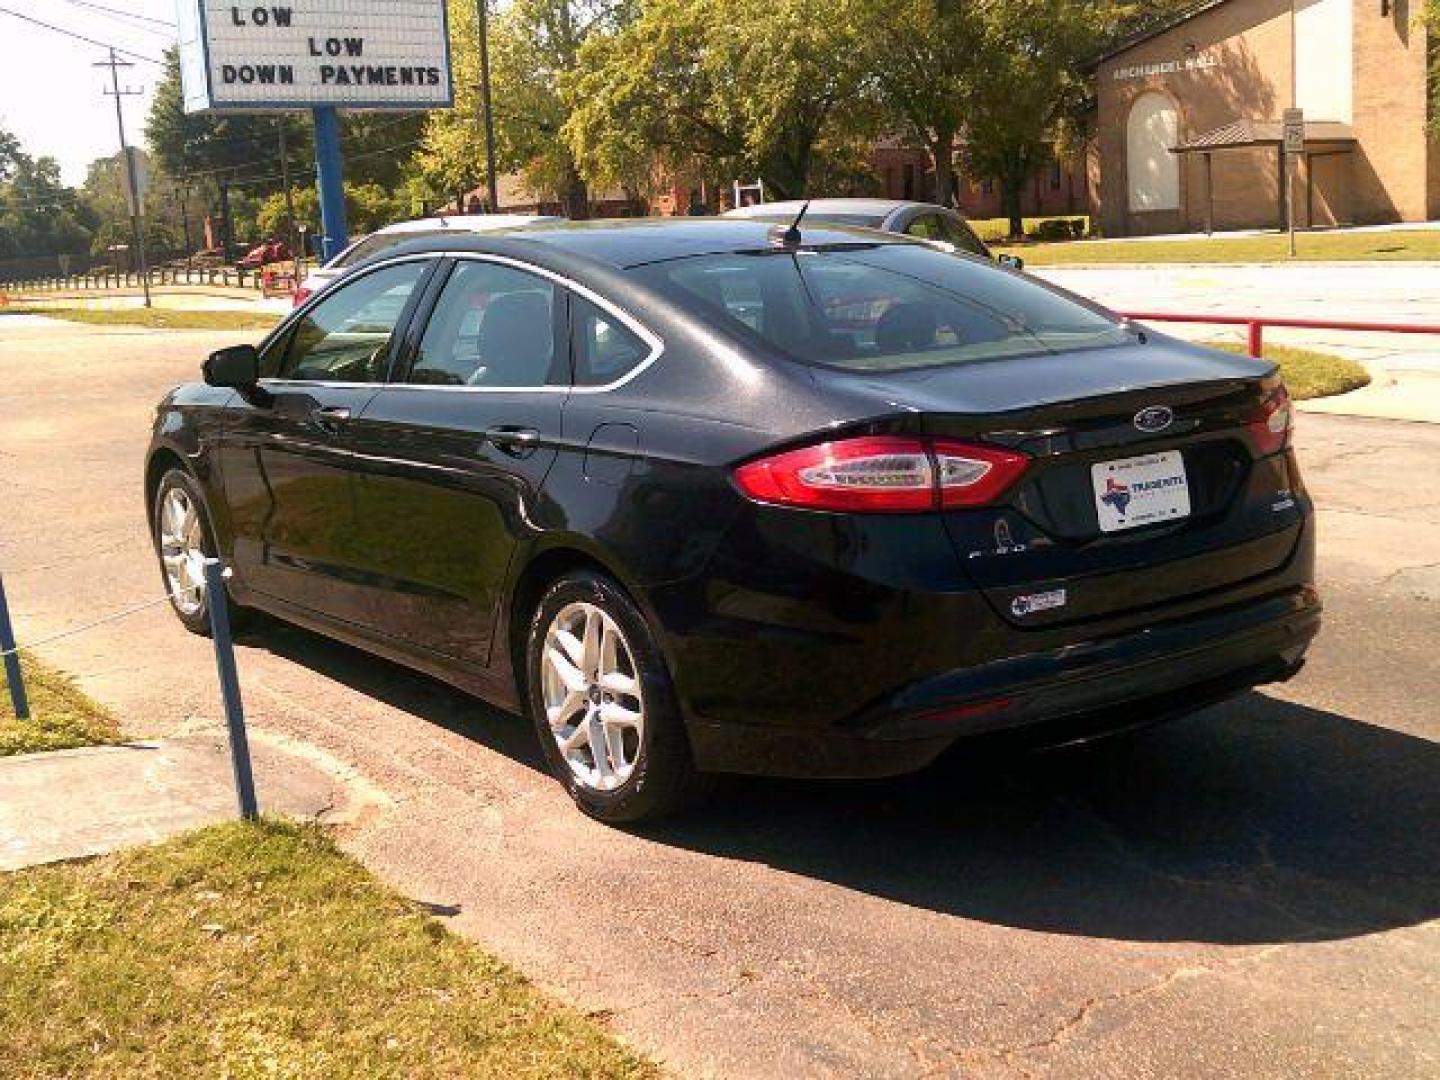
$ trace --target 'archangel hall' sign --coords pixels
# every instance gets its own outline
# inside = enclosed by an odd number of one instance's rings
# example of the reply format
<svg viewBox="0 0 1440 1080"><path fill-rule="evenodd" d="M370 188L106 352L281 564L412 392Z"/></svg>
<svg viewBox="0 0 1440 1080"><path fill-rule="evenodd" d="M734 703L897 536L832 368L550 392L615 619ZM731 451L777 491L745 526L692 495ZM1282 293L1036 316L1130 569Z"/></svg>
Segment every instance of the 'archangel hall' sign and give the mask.
<svg viewBox="0 0 1440 1080"><path fill-rule="evenodd" d="M445 0L248 0L177 0L182 78L187 112L211 109L261 111L301 109L323 106L374 109L420 109L450 106L453 102Z"/></svg>

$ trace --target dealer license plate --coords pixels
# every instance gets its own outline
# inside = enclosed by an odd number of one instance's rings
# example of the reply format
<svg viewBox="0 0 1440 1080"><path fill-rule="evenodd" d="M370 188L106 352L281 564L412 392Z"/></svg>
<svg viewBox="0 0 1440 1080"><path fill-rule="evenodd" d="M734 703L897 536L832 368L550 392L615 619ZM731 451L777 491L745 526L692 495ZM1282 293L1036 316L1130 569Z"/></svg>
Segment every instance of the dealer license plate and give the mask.
<svg viewBox="0 0 1440 1080"><path fill-rule="evenodd" d="M1091 470L1098 520L1102 532L1115 532L1187 517L1192 510L1183 456L1179 451L1168 451L1091 465Z"/></svg>

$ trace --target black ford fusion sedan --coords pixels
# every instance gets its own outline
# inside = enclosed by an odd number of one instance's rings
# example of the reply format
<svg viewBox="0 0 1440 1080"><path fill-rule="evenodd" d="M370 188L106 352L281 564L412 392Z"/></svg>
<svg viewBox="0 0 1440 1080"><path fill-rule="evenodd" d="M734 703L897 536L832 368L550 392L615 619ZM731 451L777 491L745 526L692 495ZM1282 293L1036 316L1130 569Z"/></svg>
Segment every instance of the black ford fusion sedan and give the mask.
<svg viewBox="0 0 1440 1080"><path fill-rule="evenodd" d="M1311 507L1290 448L1291 404L1272 366L1164 338L1026 276L903 238L831 227L778 230L759 222L683 219L544 226L398 246L297 310L259 345L220 350L204 363L204 383L179 387L160 402L144 480L157 552L181 621L202 633L208 618L199 560L216 553L232 568L231 598L425 671L532 718L552 770L588 814L617 823L656 816L695 798L715 772L869 778L919 769L966 735L1022 729L1058 743L1172 715L1296 671L1319 624Z"/></svg>

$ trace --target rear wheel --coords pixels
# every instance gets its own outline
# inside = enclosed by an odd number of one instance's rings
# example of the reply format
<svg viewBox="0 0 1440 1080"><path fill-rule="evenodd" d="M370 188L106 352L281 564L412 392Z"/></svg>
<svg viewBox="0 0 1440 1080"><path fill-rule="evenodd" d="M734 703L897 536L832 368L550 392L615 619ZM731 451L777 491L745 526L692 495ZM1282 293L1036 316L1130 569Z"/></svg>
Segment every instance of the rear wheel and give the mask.
<svg viewBox="0 0 1440 1080"><path fill-rule="evenodd" d="M601 574L579 572L560 578L543 596L532 618L527 641L527 667L530 710L550 768L582 810L601 821L619 823L656 819L693 802L709 788L708 778L695 771L668 671L644 616L616 583Z"/></svg>

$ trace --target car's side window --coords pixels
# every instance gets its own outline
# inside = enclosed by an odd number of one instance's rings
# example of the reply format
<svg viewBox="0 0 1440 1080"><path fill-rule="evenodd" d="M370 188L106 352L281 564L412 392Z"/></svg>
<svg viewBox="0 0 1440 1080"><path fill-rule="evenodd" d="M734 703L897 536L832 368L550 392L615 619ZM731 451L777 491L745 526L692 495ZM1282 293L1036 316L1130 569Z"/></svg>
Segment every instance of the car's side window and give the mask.
<svg viewBox="0 0 1440 1080"><path fill-rule="evenodd" d="M954 245L958 250L975 255L986 256L988 253L984 245L970 227L962 220L942 215L939 219L942 238Z"/></svg>
<svg viewBox="0 0 1440 1080"><path fill-rule="evenodd" d="M936 215L927 213L917 217L905 227L905 234L910 236L928 240L941 239L939 220Z"/></svg>
<svg viewBox="0 0 1440 1080"><path fill-rule="evenodd" d="M384 381L390 340L410 298L429 265L417 261L382 268L332 290L296 323L277 376L283 379L366 383Z"/></svg>
<svg viewBox="0 0 1440 1080"><path fill-rule="evenodd" d="M406 382L414 384L490 388L520 388L570 384L569 363L564 349L556 350L554 327L557 286L542 276L488 261L464 260L458 263L443 290L426 327Z"/></svg>
<svg viewBox="0 0 1440 1080"><path fill-rule="evenodd" d="M623 324L617 317L582 296L571 295L571 312L576 386L604 386L621 379L647 358L651 350L647 343Z"/></svg>

